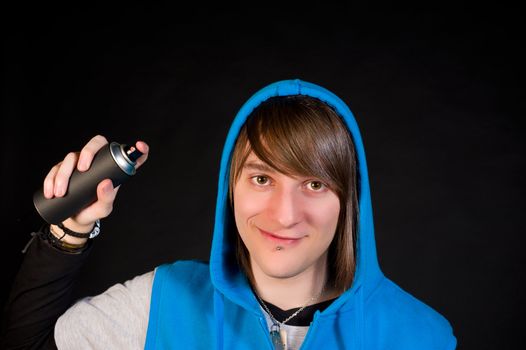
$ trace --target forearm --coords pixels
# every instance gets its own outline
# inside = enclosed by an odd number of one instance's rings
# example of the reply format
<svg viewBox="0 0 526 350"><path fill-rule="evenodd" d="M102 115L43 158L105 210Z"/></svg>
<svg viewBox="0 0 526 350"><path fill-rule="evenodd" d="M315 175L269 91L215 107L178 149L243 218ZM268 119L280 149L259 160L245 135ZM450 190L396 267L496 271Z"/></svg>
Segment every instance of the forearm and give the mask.
<svg viewBox="0 0 526 350"><path fill-rule="evenodd" d="M73 254L60 251L53 247L38 235L29 246L19 271L16 277L6 306L2 328L2 348L8 349L21 348L41 348L46 344L53 344L53 331L57 318L65 312L72 304L72 292L78 273L88 257L90 249L90 241L84 251L80 254Z"/></svg>

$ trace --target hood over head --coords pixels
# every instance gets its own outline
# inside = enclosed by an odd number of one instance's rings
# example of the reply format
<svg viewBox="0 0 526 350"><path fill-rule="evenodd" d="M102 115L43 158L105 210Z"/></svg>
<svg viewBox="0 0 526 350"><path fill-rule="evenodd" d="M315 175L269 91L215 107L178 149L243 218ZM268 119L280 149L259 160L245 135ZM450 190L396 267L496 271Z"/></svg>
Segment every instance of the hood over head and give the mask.
<svg viewBox="0 0 526 350"><path fill-rule="evenodd" d="M358 214L356 252L356 271L352 286L327 308L324 313L335 312L360 290L361 298L366 298L382 276L378 263L375 242L372 209L365 153L358 125L352 113L346 104L337 96L323 87L297 79L275 82L263 88L254 94L240 109L232 123L225 142L221 159L213 238L210 259L210 270L212 282L217 290L234 303L254 312L259 309L259 305L249 286L249 282L236 263L235 254L235 243L228 231L235 223L230 215L229 192L229 182L230 162L237 138L247 118L255 108L268 99L275 96L306 95L320 100L330 105L344 121L353 139L357 161L359 205Z"/></svg>

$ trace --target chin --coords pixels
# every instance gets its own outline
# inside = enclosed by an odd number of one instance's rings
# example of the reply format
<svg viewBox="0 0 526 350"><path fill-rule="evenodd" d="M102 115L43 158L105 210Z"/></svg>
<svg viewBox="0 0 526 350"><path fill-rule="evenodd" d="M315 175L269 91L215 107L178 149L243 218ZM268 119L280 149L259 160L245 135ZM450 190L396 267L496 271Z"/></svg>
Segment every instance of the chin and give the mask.
<svg viewBox="0 0 526 350"><path fill-rule="evenodd" d="M260 266L261 269L267 276L280 279L284 279L288 278L293 277L299 274L304 270L301 265L297 265L297 259L294 264L294 262L286 261L286 259L273 259L273 261Z"/></svg>

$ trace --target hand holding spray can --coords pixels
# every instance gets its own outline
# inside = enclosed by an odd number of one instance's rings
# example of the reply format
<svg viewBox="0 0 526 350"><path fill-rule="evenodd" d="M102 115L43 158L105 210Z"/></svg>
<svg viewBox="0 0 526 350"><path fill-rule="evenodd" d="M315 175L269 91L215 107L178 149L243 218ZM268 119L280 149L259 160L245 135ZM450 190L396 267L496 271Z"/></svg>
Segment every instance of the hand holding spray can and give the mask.
<svg viewBox="0 0 526 350"><path fill-rule="evenodd" d="M85 172L81 172L75 169L70 177L68 189L66 193L63 197L56 197L49 199L44 197L43 187L36 191L33 197L35 207L42 218L47 222L51 224L57 224L74 215L82 209L95 201L97 197L96 189L99 183L103 180L109 178L115 187L125 182L136 173L136 160L143 154L133 146L111 142L99 151L95 156L89 169Z"/></svg>

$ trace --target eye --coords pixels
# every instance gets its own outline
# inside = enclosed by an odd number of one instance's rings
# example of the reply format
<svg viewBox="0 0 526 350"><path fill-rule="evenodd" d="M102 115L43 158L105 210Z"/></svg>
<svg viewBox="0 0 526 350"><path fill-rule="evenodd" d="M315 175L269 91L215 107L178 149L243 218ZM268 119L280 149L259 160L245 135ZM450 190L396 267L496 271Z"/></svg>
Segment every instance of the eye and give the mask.
<svg viewBox="0 0 526 350"><path fill-rule="evenodd" d="M257 184L255 185L264 186L269 184L269 182L270 182L268 177L263 175L259 175L251 178L253 183Z"/></svg>
<svg viewBox="0 0 526 350"><path fill-rule="evenodd" d="M317 192L321 192L327 189L326 185L320 181L313 180L315 181L309 181L307 184L307 188L312 191Z"/></svg>

